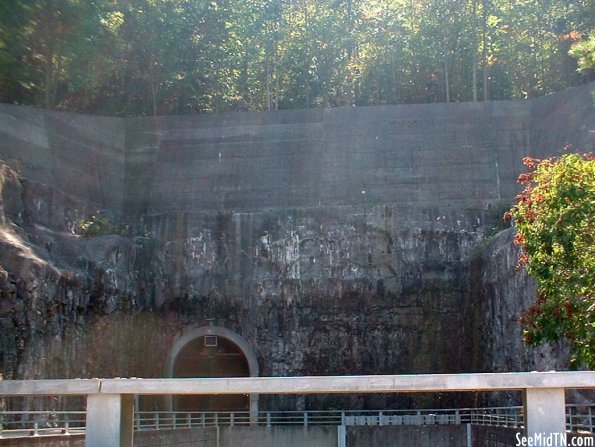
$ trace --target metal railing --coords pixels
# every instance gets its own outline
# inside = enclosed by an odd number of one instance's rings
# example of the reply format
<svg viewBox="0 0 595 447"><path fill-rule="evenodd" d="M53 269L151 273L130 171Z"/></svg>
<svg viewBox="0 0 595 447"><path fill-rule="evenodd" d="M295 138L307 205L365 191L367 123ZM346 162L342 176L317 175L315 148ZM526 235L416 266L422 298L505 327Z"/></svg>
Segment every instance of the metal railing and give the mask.
<svg viewBox="0 0 595 447"><path fill-rule="evenodd" d="M19 437L70 434L84 433L86 422L86 411L2 411L0 414L0 437Z"/></svg>
<svg viewBox="0 0 595 447"><path fill-rule="evenodd" d="M495 407L446 409L390 410L262 411L258 413L258 426L340 426L433 425L466 424L520 428L524 426L524 416L521 406ZM85 433L86 411L1 411L0 416L0 437L18 437ZM229 412L155 412L139 411L134 414L134 430L154 430L207 427L249 426L251 422L249 411ZM566 404L567 427L568 431L595 432L595 403L590 405Z"/></svg>
<svg viewBox="0 0 595 447"><path fill-rule="evenodd" d="M566 407L566 417L567 429L570 431L587 432L595 434L595 404L587 405L568 404Z"/></svg>
<svg viewBox="0 0 595 447"><path fill-rule="evenodd" d="M511 427L519 427L523 425L522 407L487 407L485 408L394 410L301 411L269 411L259 412L258 419L258 425L264 426L285 425L298 425L302 426L325 425L336 426L340 425L355 426L400 425L428 425L461 424L468 423L482 425L493 425ZM241 425L250 425L250 412L141 412L135 413L135 430L204 427L215 427Z"/></svg>

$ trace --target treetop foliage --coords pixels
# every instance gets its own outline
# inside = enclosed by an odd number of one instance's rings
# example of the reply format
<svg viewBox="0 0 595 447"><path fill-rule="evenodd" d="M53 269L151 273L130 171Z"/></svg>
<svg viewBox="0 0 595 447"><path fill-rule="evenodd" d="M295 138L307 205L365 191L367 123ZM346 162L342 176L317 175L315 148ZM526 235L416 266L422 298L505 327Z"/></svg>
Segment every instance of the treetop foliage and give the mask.
<svg viewBox="0 0 595 447"><path fill-rule="evenodd" d="M585 365L591 369L595 368L595 159L592 154L567 154L560 157L540 161L528 157L523 160L530 172L522 174L518 181L524 185L524 190L517 197L518 204L505 214L505 219L514 219L516 230L515 243L523 248L518 267L526 267L529 274L537 280L539 297L521 319L524 329L525 342L531 345L566 338L570 343L572 351L572 366Z"/></svg>
<svg viewBox="0 0 595 447"><path fill-rule="evenodd" d="M570 50L569 54L578 59L578 70L586 72L590 70L595 70L595 29L589 33L588 38L573 45Z"/></svg>
<svg viewBox="0 0 595 447"><path fill-rule="evenodd" d="M142 115L239 110L263 110L339 106L525 98L557 91L582 81L575 60L567 55L572 44L583 40L595 27L595 0L517 0L261 0L10 0L0 2L0 100L67 110L117 115ZM582 50L576 50L582 68Z"/></svg>

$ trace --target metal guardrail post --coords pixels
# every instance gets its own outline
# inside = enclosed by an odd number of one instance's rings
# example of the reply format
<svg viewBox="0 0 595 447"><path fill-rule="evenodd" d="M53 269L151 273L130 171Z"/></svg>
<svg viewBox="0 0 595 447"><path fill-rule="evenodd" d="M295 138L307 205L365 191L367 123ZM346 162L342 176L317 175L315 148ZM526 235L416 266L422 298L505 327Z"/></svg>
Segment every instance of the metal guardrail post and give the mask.
<svg viewBox="0 0 595 447"><path fill-rule="evenodd" d="M307 427L308 425L308 412L304 412L303 417L303 423L304 427Z"/></svg>
<svg viewBox="0 0 595 447"><path fill-rule="evenodd" d="M338 438L337 443L338 447L346 447L346 427L345 425L341 425L337 427Z"/></svg>
<svg viewBox="0 0 595 447"><path fill-rule="evenodd" d="M270 412L266 412L266 425L267 427L271 427L271 416Z"/></svg>

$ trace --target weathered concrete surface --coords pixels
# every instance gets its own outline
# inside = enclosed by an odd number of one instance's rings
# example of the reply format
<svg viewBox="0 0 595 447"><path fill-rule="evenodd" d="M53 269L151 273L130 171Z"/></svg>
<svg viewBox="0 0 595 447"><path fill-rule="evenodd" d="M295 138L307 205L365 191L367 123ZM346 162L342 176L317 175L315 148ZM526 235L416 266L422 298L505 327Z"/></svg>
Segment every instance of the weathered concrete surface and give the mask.
<svg viewBox="0 0 595 447"><path fill-rule="evenodd" d="M349 427L347 431L348 435L347 447L423 447L428 446L467 447L466 425L452 426L431 426ZM219 434L220 446L247 447L257 446L262 447L299 447L306 446L337 447L337 427L310 427L306 430L302 427L235 427L222 429ZM217 428L201 428L135 432L134 445L140 447L163 447L172 446L217 447ZM522 430L500 427L473 425L471 429L472 437L472 447L490 447L515 446L517 433L522 434ZM84 443L84 435L70 435L45 437L10 439L0 439L0 445L16 447L82 447ZM580 435L574 433L569 435L569 439Z"/></svg>
<svg viewBox="0 0 595 447"><path fill-rule="evenodd" d="M466 429L466 425L444 425L442 426L393 426L371 427L347 427L346 445L356 447L367 447L386 446L403 447L407 446L424 447L465 447L467 444Z"/></svg>
<svg viewBox="0 0 595 447"><path fill-rule="evenodd" d="M75 206L108 208L115 212L121 212L124 194L125 164L125 123L122 119L36 110L31 108L0 104L0 158L6 162L25 179L38 185L33 210L38 223L60 225L82 216L85 209L77 209Z"/></svg>
<svg viewBox="0 0 595 447"><path fill-rule="evenodd" d="M0 439L0 445L7 447L85 447L85 438L83 434L72 434L69 435L43 436L22 438L6 438Z"/></svg>
<svg viewBox="0 0 595 447"><path fill-rule="evenodd" d="M190 429L179 428L174 430L136 431L134 437L134 447L167 447L171 446L184 447L188 446L201 447L217 447L217 428L212 428Z"/></svg>
<svg viewBox="0 0 595 447"><path fill-rule="evenodd" d="M430 208L434 206L480 207L490 200L510 197L519 168L518 154L527 151L530 121L529 104L521 102L345 108L267 113L241 113L209 117L165 117L154 120L135 120L129 125L128 184L128 203L133 204L140 198L147 208L138 211L151 214L203 210L250 212L263 209L382 205L390 203L413 204L414 208Z"/></svg>
<svg viewBox="0 0 595 447"><path fill-rule="evenodd" d="M517 434L523 437L524 433L523 429L517 429L505 427L485 426L472 426L472 447L504 447L502 446L511 447L517 445Z"/></svg>
<svg viewBox="0 0 595 447"><path fill-rule="evenodd" d="M488 426L480 425L472 425L472 447L487 447L518 446L518 441L517 436L525 436L523 429L517 429L505 427ZM567 445L586 445L590 442L586 439L578 441L574 441L574 444L572 440L579 437L586 438L593 437L587 434L573 432L567 434ZM551 428L545 433L552 433ZM544 445L549 441L543 440Z"/></svg>
<svg viewBox="0 0 595 447"><path fill-rule="evenodd" d="M530 139L531 155L540 158L545 158L552 155L552 151L559 151L567 146L572 150L580 152L592 151L595 147L595 112L593 90L593 82L586 87L578 89L575 94L550 95L531 101L531 114Z"/></svg>
<svg viewBox="0 0 595 447"><path fill-rule="evenodd" d="M279 446L288 447L298 447L307 445L313 447L334 447L337 443L337 427L332 426L300 427L280 427L243 427L223 428L220 433L221 439L220 447L252 447L256 445L264 447L275 447Z"/></svg>
<svg viewBox="0 0 595 447"><path fill-rule="evenodd" d="M143 395L178 394L247 394L252 392L262 394L311 394L334 393L376 393L478 391L505 390L525 390L527 410L536 409L531 416L536 419L545 419L545 403L549 402L552 420L564 423L564 389L569 388L595 388L595 371L571 371L557 372L546 372L484 373L450 374L401 375L318 376L300 377L232 377L141 379L101 379L100 394ZM7 394L21 392L18 380L13 387L11 382L0 389ZM556 414L554 410L560 410L561 414Z"/></svg>
<svg viewBox="0 0 595 447"><path fill-rule="evenodd" d="M85 396L91 394L99 394L101 381L98 379L81 379L71 380L67 379L43 380L32 380L19 381L21 380L0 381L0 395L5 396L19 396L34 395L41 396L66 395Z"/></svg>
<svg viewBox="0 0 595 447"><path fill-rule="evenodd" d="M532 410L525 413L525 427L527 436L533 438L547 432L554 433L564 433L566 428L565 393L563 389L541 389L537 390L526 390L524 393L524 405ZM559 439L554 439L553 447L562 447L566 445L564 441Z"/></svg>
<svg viewBox="0 0 595 447"><path fill-rule="evenodd" d="M533 102L431 105L136 119L99 118L2 105L0 110L0 213L0 367L5 378L33 378L119 376L158 377L177 336L190 326L207 325L209 319L243 336L256 350L262 375L437 373L539 369L560 366L546 350L530 351L521 346L518 316L534 296L530 281L511 272L516 261L507 232L487 242L501 227L500 216L514 198L523 155L557 153L561 142L574 141L583 150L593 149L595 115L590 96L591 84ZM117 233L85 238L73 233L75 221L90 217L99 208L117 224ZM390 404L392 397L367 396L348 402L355 407ZM336 400L301 401L301 406L336 405Z"/></svg>

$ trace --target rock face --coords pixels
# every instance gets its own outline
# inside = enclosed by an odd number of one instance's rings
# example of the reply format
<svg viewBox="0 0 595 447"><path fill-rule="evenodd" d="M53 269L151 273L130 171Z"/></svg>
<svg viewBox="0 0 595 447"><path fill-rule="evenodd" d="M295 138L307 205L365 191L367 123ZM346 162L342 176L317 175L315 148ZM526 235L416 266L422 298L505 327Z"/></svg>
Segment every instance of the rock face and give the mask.
<svg viewBox="0 0 595 447"><path fill-rule="evenodd" d="M565 357L553 349L528 350L522 346L518 316L533 299L534 287L528 278L514 269L517 255L511 241L511 230L501 228L501 214L512 202L523 155L552 155L564 143L580 144L580 150L593 150L595 117L588 93L595 87L591 84L541 100L517 102L376 107L206 116L122 119L58 113L6 105L0 105L0 263L0 367L5 378L28 378L122 376L163 377L166 359L177 338L190 327L213 324L235 331L251 345L257 355L261 376L504 371L560 367ZM77 234L77 222L92 222L97 213L112 224L92 235ZM382 396L350 401L350 405L385 405L391 399ZM335 405L315 400L300 405ZM284 406L282 398L270 405Z"/></svg>

